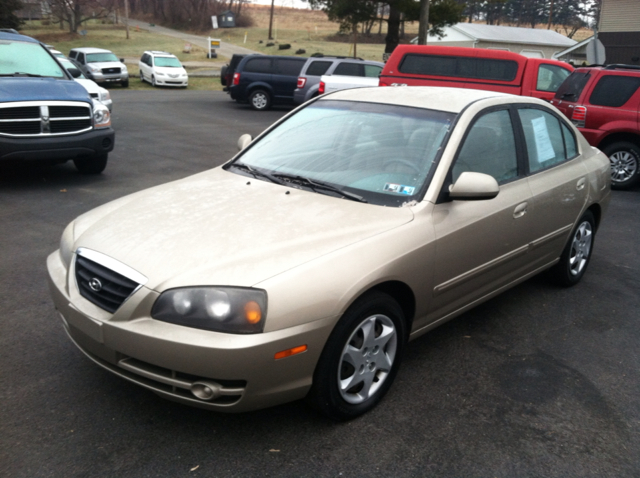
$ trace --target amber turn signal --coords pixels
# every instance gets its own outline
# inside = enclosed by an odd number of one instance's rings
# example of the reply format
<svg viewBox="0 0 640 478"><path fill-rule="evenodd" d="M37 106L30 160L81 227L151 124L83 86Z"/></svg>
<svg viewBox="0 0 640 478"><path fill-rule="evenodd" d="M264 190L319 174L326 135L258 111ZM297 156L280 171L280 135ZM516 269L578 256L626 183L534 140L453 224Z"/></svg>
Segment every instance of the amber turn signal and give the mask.
<svg viewBox="0 0 640 478"><path fill-rule="evenodd" d="M246 320L251 324L255 324L261 321L262 313L260 307L258 303L254 301L251 301L246 303L244 307L245 315Z"/></svg>
<svg viewBox="0 0 640 478"><path fill-rule="evenodd" d="M304 352L307 350L307 345L303 345L279 352L275 354L275 358L276 360L288 357L297 354Z"/></svg>

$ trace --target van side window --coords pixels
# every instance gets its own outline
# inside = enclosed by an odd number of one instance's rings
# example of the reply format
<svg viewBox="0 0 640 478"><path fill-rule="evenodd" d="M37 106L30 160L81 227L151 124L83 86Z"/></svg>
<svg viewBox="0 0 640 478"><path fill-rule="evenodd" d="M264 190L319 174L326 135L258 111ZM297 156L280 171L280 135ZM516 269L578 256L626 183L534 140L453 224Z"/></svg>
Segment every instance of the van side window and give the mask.
<svg viewBox="0 0 640 478"><path fill-rule="evenodd" d="M640 77L622 76L608 75L602 77L598 82L593 91L589 100L591 104L595 105L613 107L619 107L625 104L637 90L640 86Z"/></svg>
<svg viewBox="0 0 640 478"><path fill-rule="evenodd" d="M309 65L306 71L306 75L313 76L320 76L324 75L330 66L331 66L332 62L326 61L312 61Z"/></svg>
<svg viewBox="0 0 640 478"><path fill-rule="evenodd" d="M452 181L456 181L462 172L479 172L493 176L500 184L518 177L517 155L513 130L509 110L499 110L481 116L471 127L459 152L452 171Z"/></svg>
<svg viewBox="0 0 640 478"><path fill-rule="evenodd" d="M417 54L406 54L399 66L399 71L403 73L439 76L505 81L512 81L516 78L518 70L518 63L511 60L460 57Z"/></svg>
<svg viewBox="0 0 640 478"><path fill-rule="evenodd" d="M271 74L271 59L267 58L256 58L254 59L248 60L244 67L244 71L249 72L260 73Z"/></svg>
<svg viewBox="0 0 640 478"><path fill-rule="evenodd" d="M528 156L529 172L535 172L563 162L568 158L565 152L565 140L561 130L560 121L554 116L541 110L532 108L519 108L518 112L524 132ZM573 146L575 150L575 139Z"/></svg>
<svg viewBox="0 0 640 478"><path fill-rule="evenodd" d="M555 65L541 64L539 68L538 73L536 88L539 91L555 92L565 79L570 75L570 71L564 68Z"/></svg>
<svg viewBox="0 0 640 478"><path fill-rule="evenodd" d="M360 77L365 76L364 74L363 65L361 64L347 62L343 62L338 65L335 69L333 73L334 75L347 76L356 76Z"/></svg>
<svg viewBox="0 0 640 478"><path fill-rule="evenodd" d="M304 64L306 60L296 59L286 59L278 58L276 61L277 67L275 72L276 74L292 76L297 76L299 75Z"/></svg>
<svg viewBox="0 0 640 478"><path fill-rule="evenodd" d="M373 77L377 78L379 77L382 70L382 67L374 65L366 65L365 63L364 68L364 76L367 77Z"/></svg>

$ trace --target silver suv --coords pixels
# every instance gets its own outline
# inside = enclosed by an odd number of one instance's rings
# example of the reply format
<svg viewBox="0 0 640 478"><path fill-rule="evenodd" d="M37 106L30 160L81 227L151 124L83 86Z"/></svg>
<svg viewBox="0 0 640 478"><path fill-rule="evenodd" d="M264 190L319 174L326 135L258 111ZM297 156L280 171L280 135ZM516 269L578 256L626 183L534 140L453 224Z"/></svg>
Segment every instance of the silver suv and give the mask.
<svg viewBox="0 0 640 478"><path fill-rule="evenodd" d="M115 54L108 50L88 47L72 49L69 54L69 58L83 73L87 78L92 80L99 84L114 82L119 82L124 87L128 87L129 81L129 75L123 59L118 59Z"/></svg>
<svg viewBox="0 0 640 478"><path fill-rule="evenodd" d="M304 65L298 78L297 87L294 93L294 104L301 104L318 95L318 92L321 76L326 75L358 76L363 77L378 77L384 66L384 63L373 61L369 61L358 58L319 56L319 57L310 57Z"/></svg>

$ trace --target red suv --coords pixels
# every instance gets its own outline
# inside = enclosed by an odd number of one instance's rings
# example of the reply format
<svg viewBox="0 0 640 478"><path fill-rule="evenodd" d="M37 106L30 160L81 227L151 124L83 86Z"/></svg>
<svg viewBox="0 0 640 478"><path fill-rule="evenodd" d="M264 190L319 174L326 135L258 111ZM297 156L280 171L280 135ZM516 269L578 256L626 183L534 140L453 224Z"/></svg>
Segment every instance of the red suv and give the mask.
<svg viewBox="0 0 640 478"><path fill-rule="evenodd" d="M640 67L636 66L615 64L604 67L582 67L575 70L558 89L551 103L563 112L579 129L591 145L600 149L609 157L611 165L612 187L618 189L629 189L640 181Z"/></svg>

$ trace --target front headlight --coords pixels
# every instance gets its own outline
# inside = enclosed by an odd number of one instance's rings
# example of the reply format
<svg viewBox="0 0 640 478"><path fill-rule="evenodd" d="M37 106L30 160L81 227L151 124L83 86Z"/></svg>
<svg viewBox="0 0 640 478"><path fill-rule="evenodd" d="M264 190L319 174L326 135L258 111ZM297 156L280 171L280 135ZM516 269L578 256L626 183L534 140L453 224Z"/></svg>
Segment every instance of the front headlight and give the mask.
<svg viewBox="0 0 640 478"><path fill-rule="evenodd" d="M101 72L101 68L100 68L93 66L89 66L89 68L92 72L97 73L97 72Z"/></svg>
<svg viewBox="0 0 640 478"><path fill-rule="evenodd" d="M110 99L110 95L109 91L103 88L101 88L99 93L100 101L104 102Z"/></svg>
<svg viewBox="0 0 640 478"><path fill-rule="evenodd" d="M158 320L195 328L229 333L246 334L262 333L267 309L267 296L266 291L260 289L233 287L189 287L168 290L162 293L153 306L151 313L152 318Z"/></svg>
<svg viewBox="0 0 640 478"><path fill-rule="evenodd" d="M107 127L111 125L110 117L110 113L107 107L100 103L94 102L94 110L93 114L94 118L94 128L103 128Z"/></svg>

